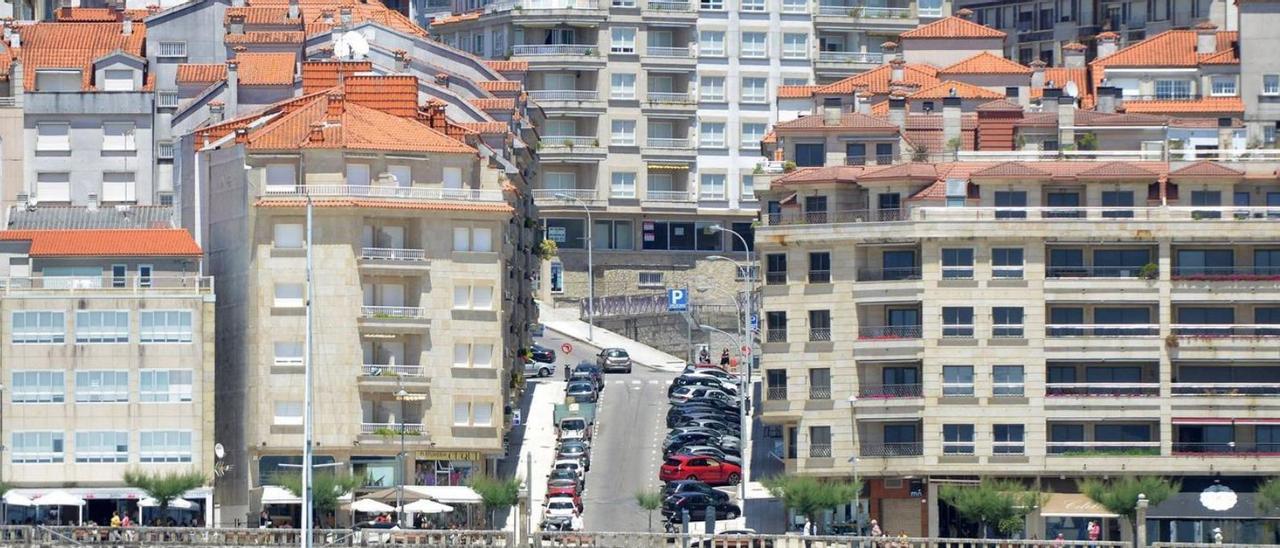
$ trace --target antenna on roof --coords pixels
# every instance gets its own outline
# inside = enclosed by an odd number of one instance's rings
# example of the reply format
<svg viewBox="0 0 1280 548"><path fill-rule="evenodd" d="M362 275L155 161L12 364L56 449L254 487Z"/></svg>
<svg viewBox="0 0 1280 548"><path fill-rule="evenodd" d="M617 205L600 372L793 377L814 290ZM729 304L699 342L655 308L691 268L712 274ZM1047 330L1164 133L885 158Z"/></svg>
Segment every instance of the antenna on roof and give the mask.
<svg viewBox="0 0 1280 548"><path fill-rule="evenodd" d="M365 58L370 50L367 39L360 33L352 31L348 31L339 35L335 40L334 49L334 55L340 59L356 60Z"/></svg>

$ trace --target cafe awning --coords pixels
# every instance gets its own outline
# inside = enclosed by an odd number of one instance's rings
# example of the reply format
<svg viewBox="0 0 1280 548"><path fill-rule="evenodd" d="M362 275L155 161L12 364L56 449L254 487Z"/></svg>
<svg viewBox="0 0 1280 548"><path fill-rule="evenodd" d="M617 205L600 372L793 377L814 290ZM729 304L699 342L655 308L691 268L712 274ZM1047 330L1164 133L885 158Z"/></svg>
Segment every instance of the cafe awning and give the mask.
<svg viewBox="0 0 1280 548"><path fill-rule="evenodd" d="M686 163L647 163L647 169L651 171L690 171L690 165Z"/></svg>
<svg viewBox="0 0 1280 548"><path fill-rule="evenodd" d="M402 501L414 501L427 499L446 504L478 504L482 502L482 497L472 488L465 486L437 486L405 485L403 489ZM392 487L369 493L369 498L386 501L393 500L397 498L397 488Z"/></svg>
<svg viewBox="0 0 1280 548"><path fill-rule="evenodd" d="M1074 517L1115 518L1119 515L1110 512L1101 505L1082 494L1062 493L1051 493L1042 508L1040 513L1042 517Z"/></svg>
<svg viewBox="0 0 1280 548"><path fill-rule="evenodd" d="M1170 498L1157 505L1153 505L1148 511L1148 518L1158 519L1280 519L1280 516L1259 515L1254 492L1237 492L1223 485L1214 485L1200 492L1185 492L1173 494Z"/></svg>

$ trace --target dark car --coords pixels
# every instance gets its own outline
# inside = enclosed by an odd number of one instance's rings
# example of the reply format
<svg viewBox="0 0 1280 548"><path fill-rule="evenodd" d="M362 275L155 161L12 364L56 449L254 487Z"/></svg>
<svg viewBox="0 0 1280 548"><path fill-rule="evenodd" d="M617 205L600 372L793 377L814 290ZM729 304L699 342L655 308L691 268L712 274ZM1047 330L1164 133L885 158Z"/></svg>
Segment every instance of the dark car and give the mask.
<svg viewBox="0 0 1280 548"><path fill-rule="evenodd" d="M721 433L740 437L740 427L737 421L726 421L719 418L697 417L689 417L670 428L679 428L696 427L707 428Z"/></svg>
<svg viewBox="0 0 1280 548"><path fill-rule="evenodd" d="M672 380L667 391L669 398L675 390L683 386L701 386L719 389L729 393L733 395L737 395L737 388L735 384L731 382L726 382L715 377L694 375L682 375Z"/></svg>
<svg viewBox="0 0 1280 548"><path fill-rule="evenodd" d="M688 445L707 445L720 446L722 441L720 436L712 432L675 432L667 436L663 443L664 456L673 453L682 447Z"/></svg>
<svg viewBox="0 0 1280 548"><path fill-rule="evenodd" d="M662 497L664 500L674 495L693 492L694 493L702 493L713 497L721 501L728 501L729 497L728 493L718 490L699 480L678 480L665 483L662 492Z"/></svg>
<svg viewBox="0 0 1280 548"><path fill-rule="evenodd" d="M715 437L737 441L739 437L733 434L728 434L709 428L697 426L686 426L670 429L666 439L670 439L683 434L704 434Z"/></svg>
<svg viewBox="0 0 1280 548"><path fill-rule="evenodd" d="M684 511L687 510L691 521L702 521L706 518L708 506L714 506L715 520L729 520L737 518L741 513L739 506L726 500L722 501L706 494L691 492L672 496L664 500L661 511L662 515L675 523L682 523Z"/></svg>
<svg viewBox="0 0 1280 548"><path fill-rule="evenodd" d="M720 461L741 466L741 457L734 452L727 452L720 448L707 445L686 445L677 450L673 455L707 456L712 457Z"/></svg>
<svg viewBox="0 0 1280 548"><path fill-rule="evenodd" d="M597 387L589 381L576 381L570 383L566 389L566 397L581 403L595 403L598 398Z"/></svg>
<svg viewBox="0 0 1280 548"><path fill-rule="evenodd" d="M737 417L741 410L735 405L725 405L719 402L692 402L669 407L667 413L668 418L676 416L713 414L725 417Z"/></svg>
<svg viewBox="0 0 1280 548"><path fill-rule="evenodd" d="M619 371L627 373L631 373L632 369L632 361L628 353L623 348L605 348L597 356L597 364L605 372Z"/></svg>
<svg viewBox="0 0 1280 548"><path fill-rule="evenodd" d="M584 442L576 440L566 440L560 444L557 454L557 458L574 459L582 459L586 464L587 469L589 469L590 447Z"/></svg>
<svg viewBox="0 0 1280 548"><path fill-rule="evenodd" d="M604 390L604 382L602 370L594 363L587 361L582 361L577 364L573 371L575 373L584 372L589 373L596 383L598 390Z"/></svg>
<svg viewBox="0 0 1280 548"><path fill-rule="evenodd" d="M739 420L737 411L733 412L711 409L688 409L668 412L666 423L666 428L673 428L691 420L713 420L726 423L735 423Z"/></svg>
<svg viewBox="0 0 1280 548"><path fill-rule="evenodd" d="M554 483L561 483L561 484L567 480L571 480L576 484L579 491L583 490L584 483L580 475L570 469L553 469L548 477L548 485L552 485Z"/></svg>
<svg viewBox="0 0 1280 548"><path fill-rule="evenodd" d="M533 361L538 362L551 364L555 362L556 354L554 350L543 347L537 344L533 344L529 350L529 356Z"/></svg>

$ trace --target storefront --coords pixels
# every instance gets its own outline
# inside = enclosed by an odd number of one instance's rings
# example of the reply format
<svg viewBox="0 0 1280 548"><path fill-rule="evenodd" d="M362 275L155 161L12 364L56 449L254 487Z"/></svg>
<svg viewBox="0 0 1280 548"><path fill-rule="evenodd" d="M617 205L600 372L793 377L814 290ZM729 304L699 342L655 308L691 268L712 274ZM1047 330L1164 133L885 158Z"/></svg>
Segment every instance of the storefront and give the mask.
<svg viewBox="0 0 1280 548"><path fill-rule="evenodd" d="M1118 515L1108 511L1101 505L1084 495L1075 493L1053 493L1048 495L1040 511L1044 526L1044 538L1051 539L1056 538L1058 534L1062 534L1065 540L1088 540L1088 522L1096 522L1100 524L1102 535L1101 540L1117 540L1121 538L1121 530Z"/></svg>
<svg viewBox="0 0 1280 548"><path fill-rule="evenodd" d="M199 488L188 492L180 500L172 502L165 515L161 515L143 491L131 487L69 488L48 488L35 489L21 488L12 489L6 493L6 517L9 524L72 523L79 521L104 525L109 524L113 513L123 516L129 515L134 522L139 524L172 523L178 526L202 526L214 522L212 498L212 488ZM14 503L22 500L37 501L42 497L51 493L65 494L67 499L83 501L83 505L42 506Z"/></svg>
<svg viewBox="0 0 1280 548"><path fill-rule="evenodd" d="M481 453L476 451L419 451L416 458L414 474L415 484L426 486L456 486L467 485L472 475L484 473L483 464L485 459Z"/></svg>
<svg viewBox="0 0 1280 548"><path fill-rule="evenodd" d="M1147 532L1151 541L1214 543L1215 529L1222 531L1223 543L1250 544L1268 544L1280 542L1280 516L1259 514L1255 493L1236 489L1252 489L1252 481L1244 482L1216 481L1209 483L1186 480L1183 485L1184 492L1177 493L1148 511Z"/></svg>

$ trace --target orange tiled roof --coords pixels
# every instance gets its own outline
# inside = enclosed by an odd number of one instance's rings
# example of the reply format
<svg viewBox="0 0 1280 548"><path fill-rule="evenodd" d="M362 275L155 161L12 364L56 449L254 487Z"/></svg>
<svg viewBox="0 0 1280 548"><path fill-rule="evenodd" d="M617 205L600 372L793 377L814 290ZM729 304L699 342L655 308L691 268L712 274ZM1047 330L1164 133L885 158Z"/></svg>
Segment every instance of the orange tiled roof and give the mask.
<svg viewBox="0 0 1280 548"><path fill-rule="evenodd" d="M1006 99L999 99L978 105L976 108L977 111L988 112L1000 111L1011 112L1021 112L1024 110L1021 105L1011 102Z"/></svg>
<svg viewBox="0 0 1280 548"><path fill-rule="evenodd" d="M514 80L480 80L475 83L482 89L492 92L501 92L518 91L522 89L522 83Z"/></svg>
<svg viewBox="0 0 1280 548"><path fill-rule="evenodd" d="M1053 82L1053 87L1062 88L1069 82L1075 82L1076 86L1082 93L1086 90L1090 89L1087 69L1083 67L1074 68L1062 67L1049 67L1044 70L1044 80L1047 87L1049 82ZM1032 88L1030 94L1033 99L1042 97L1043 93L1043 88Z"/></svg>
<svg viewBox="0 0 1280 548"><path fill-rule="evenodd" d="M436 17L430 22L430 26L447 25L467 21L478 20L483 13L482 11L479 10L456 15L452 15L441 17Z"/></svg>
<svg viewBox="0 0 1280 548"><path fill-rule="evenodd" d="M892 75L892 68L889 64L882 66L818 88L814 93L819 95L834 94L849 94L860 88L864 88L872 94L888 94L890 90L890 79ZM931 65L921 64L908 64L904 66L903 77L906 84L922 87L930 86L939 82L937 69Z"/></svg>
<svg viewBox="0 0 1280 548"><path fill-rule="evenodd" d="M1003 162L971 173L970 177L997 178L1035 178L1048 177L1050 174L1035 167L1022 162Z"/></svg>
<svg viewBox="0 0 1280 548"><path fill-rule="evenodd" d="M834 166L803 168L798 169L773 180L770 185L784 185L788 184L825 182L836 183L856 183L858 177L865 169L860 166L849 166L840 165Z"/></svg>
<svg viewBox="0 0 1280 548"><path fill-rule="evenodd" d="M505 122L457 122L456 125L479 134L506 134L509 130L509 125Z"/></svg>
<svg viewBox="0 0 1280 548"><path fill-rule="evenodd" d="M431 128L415 119L400 117L349 101L338 92L323 95L318 94L308 102L281 116L249 134L247 148L259 150L295 150L301 148L325 148L422 152L459 153L476 153L475 149Z"/></svg>
<svg viewBox="0 0 1280 548"><path fill-rule="evenodd" d="M509 111L515 109L516 103L514 98L478 98L469 100L471 104L483 110L492 110Z"/></svg>
<svg viewBox="0 0 1280 548"><path fill-rule="evenodd" d="M239 62L239 82L243 85L292 85L295 81L294 69L297 58L295 53L289 52L264 52L260 53L240 53L235 57Z"/></svg>
<svg viewBox="0 0 1280 548"><path fill-rule="evenodd" d="M1201 55L1196 53L1197 35L1196 30L1169 30L1121 49L1109 56L1094 60L1090 65L1097 66L1159 67L1195 67L1204 59L1215 58L1215 64L1224 62L1221 54L1230 52L1229 61L1237 64L1239 60L1235 50L1238 33L1233 31L1219 31L1216 35L1216 47L1213 54Z"/></svg>
<svg viewBox="0 0 1280 548"><path fill-rule="evenodd" d="M884 167L868 168L859 178L871 180L878 179L932 179L938 176L936 167L932 164L911 162L896 164Z"/></svg>
<svg viewBox="0 0 1280 548"><path fill-rule="evenodd" d="M101 230L79 229L61 230L12 230L0 231L0 241L30 241L29 257L71 257L75 256L146 257L156 256L197 257L203 253L189 233L182 229L111 229Z"/></svg>
<svg viewBox="0 0 1280 548"><path fill-rule="evenodd" d="M225 34L224 41L226 45L265 44L301 44L305 37L303 31L251 31L241 34Z"/></svg>
<svg viewBox="0 0 1280 548"><path fill-rule="evenodd" d="M1133 178L1154 178L1158 174L1134 163L1118 161L1111 161L1102 163L1097 165L1093 165L1077 174L1077 177L1084 178L1120 178L1124 179Z"/></svg>
<svg viewBox="0 0 1280 548"><path fill-rule="evenodd" d="M336 208L349 207L449 211L511 213L513 209L510 205L503 203L489 203L464 201L434 202L363 199L321 198L312 200L314 207ZM305 207L307 202L303 199L291 198L262 198L254 204L258 207Z"/></svg>
<svg viewBox="0 0 1280 548"><path fill-rule="evenodd" d="M1028 74L1032 72L1030 68L1011 60L986 52L982 52L938 71L939 74Z"/></svg>
<svg viewBox="0 0 1280 548"><path fill-rule="evenodd" d="M796 129L862 129L898 131L898 126L881 118L853 112L842 112L839 124L827 125L822 115L808 115L775 125L774 131Z"/></svg>
<svg viewBox="0 0 1280 548"><path fill-rule="evenodd" d="M776 132L771 130L762 137L761 142L768 144L773 144L777 142L777 136Z"/></svg>
<svg viewBox="0 0 1280 548"><path fill-rule="evenodd" d="M56 20L60 22L115 22L121 20L122 16L134 21L141 21L151 13L145 9L126 9L122 14L111 8L99 8L72 7L68 8L59 8L55 10Z"/></svg>
<svg viewBox="0 0 1280 548"><path fill-rule="evenodd" d="M265 25L278 25L301 26L301 19L290 21L288 17L288 5L284 6L252 6L227 8L224 17L224 23L230 21L233 16L241 15L245 17L245 24L254 26Z"/></svg>
<svg viewBox="0 0 1280 548"><path fill-rule="evenodd" d="M955 96L965 99L1004 99L1004 95L985 88L954 80L947 80L927 87L909 95L910 99L941 99L951 96L951 91L955 90Z"/></svg>
<svg viewBox="0 0 1280 548"><path fill-rule="evenodd" d="M1126 113L1171 114L1244 114L1244 105L1241 97L1205 97L1195 100L1124 100L1124 108Z"/></svg>
<svg viewBox="0 0 1280 548"><path fill-rule="evenodd" d="M368 61L303 61L301 68L301 72L303 83L303 94L309 94L318 91L333 88L339 84L339 74L349 76L358 73L372 71L372 62Z"/></svg>
<svg viewBox="0 0 1280 548"><path fill-rule="evenodd" d="M209 63L205 64L180 64L177 69L176 78L177 82L182 83L190 83L209 84L221 81L226 79L226 65L222 63Z"/></svg>
<svg viewBox="0 0 1280 548"><path fill-rule="evenodd" d="M1245 173L1222 165L1218 163L1205 160L1201 160L1169 173L1169 177L1195 177L1199 178L1212 177L1240 177Z"/></svg>
<svg viewBox="0 0 1280 548"><path fill-rule="evenodd" d="M105 55L118 51L141 57L145 36L145 25L141 23L132 23L132 34L124 35L122 23L43 22L20 26L22 45L16 53L23 63L24 75L24 86L27 91L36 91L36 70L41 69L76 69L82 72L82 89L92 90L93 62Z"/></svg>
<svg viewBox="0 0 1280 548"><path fill-rule="evenodd" d="M1006 37L1006 33L995 29L978 24L957 16L951 16L919 27L915 29L901 33L898 37L909 39L961 39L984 38L998 38L1002 39Z"/></svg>
<svg viewBox="0 0 1280 548"><path fill-rule="evenodd" d="M499 72L526 72L528 69L528 61L488 60L484 62L492 69Z"/></svg>
<svg viewBox="0 0 1280 548"><path fill-rule="evenodd" d="M786 98L803 98L812 97L815 91L823 87L819 85L781 85L777 91L777 97L781 99Z"/></svg>
<svg viewBox="0 0 1280 548"><path fill-rule="evenodd" d="M418 80L414 75L362 76L353 75L345 78L345 93L348 101L403 118L414 118L418 112L417 93Z"/></svg>

